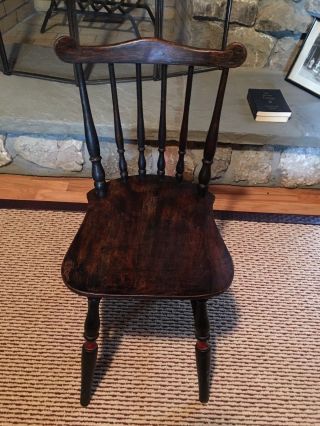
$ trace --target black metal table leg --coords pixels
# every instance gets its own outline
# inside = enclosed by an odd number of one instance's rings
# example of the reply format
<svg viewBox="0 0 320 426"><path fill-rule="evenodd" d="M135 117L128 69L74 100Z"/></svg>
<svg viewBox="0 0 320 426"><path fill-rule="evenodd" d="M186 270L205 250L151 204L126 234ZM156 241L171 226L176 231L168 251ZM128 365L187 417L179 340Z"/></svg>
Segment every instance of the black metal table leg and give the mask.
<svg viewBox="0 0 320 426"><path fill-rule="evenodd" d="M164 0L156 0L155 7L156 8L155 13L155 37L158 38L163 38L163 25L164 5Z"/></svg>
<svg viewBox="0 0 320 426"><path fill-rule="evenodd" d="M41 33L45 33L48 22L52 15L53 11L57 9L58 5L56 1L55 0L51 0L50 6L49 7L47 11L43 22L40 31Z"/></svg>
<svg viewBox="0 0 320 426"><path fill-rule="evenodd" d="M9 75L11 74L10 68L7 56L5 49L4 43L2 37L1 30L0 33L0 56L3 68L3 70L4 74Z"/></svg>
<svg viewBox="0 0 320 426"><path fill-rule="evenodd" d="M75 0L68 0L70 1L65 1L66 8L68 21L69 31L70 36L75 40L78 45L80 41L79 38L79 33L77 17ZM76 71L75 66L73 66L74 70L74 77L76 85L78 86L77 74Z"/></svg>
<svg viewBox="0 0 320 426"><path fill-rule="evenodd" d="M79 45L79 32L77 19L76 8L75 0L70 0L65 2L66 6L69 30L70 35Z"/></svg>

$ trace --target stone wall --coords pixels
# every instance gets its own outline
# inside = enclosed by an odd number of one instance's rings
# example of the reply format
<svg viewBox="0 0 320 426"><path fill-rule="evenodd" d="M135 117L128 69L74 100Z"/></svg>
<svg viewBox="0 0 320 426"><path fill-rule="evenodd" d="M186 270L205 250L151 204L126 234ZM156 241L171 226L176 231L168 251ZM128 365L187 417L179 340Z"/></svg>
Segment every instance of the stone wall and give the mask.
<svg viewBox="0 0 320 426"><path fill-rule="evenodd" d="M239 41L246 45L248 52L248 56L245 66L252 67L267 67L283 71L287 71L301 44L300 38L309 28L313 20L312 15L320 15L320 0L234 0L229 37L229 41ZM222 34L222 20L225 13L226 0L176 0L176 8L175 25L179 39L185 43L198 47L215 48L221 46Z"/></svg>
<svg viewBox="0 0 320 426"><path fill-rule="evenodd" d="M246 65L252 67L268 67L282 71L287 69L299 46L301 35L306 32L312 21L312 14L320 13L320 0L235 0L231 21L229 41L238 40L246 45L249 53ZM212 173L214 183L242 185L300 187L320 187L320 147L261 146L236 142L219 145L214 161ZM83 141L78 139L41 137L34 135L14 135L9 133L0 135L0 173L13 173L49 176L91 176L91 165ZM166 0L164 38L177 39L188 44L201 47L220 47L222 34L222 21L226 0ZM0 0L0 24L3 31L8 29L24 17L22 12L33 6L33 2L22 0ZM102 142L102 155L108 178L114 178L118 176L115 144L107 141ZM186 171L188 178L196 181L201 164L202 152L198 143L188 152L186 158ZM136 174L138 151L132 142L125 147L130 174ZM155 174L158 154L156 146L150 145L146 148L147 166L148 171ZM171 144L166 151L167 173L173 175L177 156L177 146ZM40 0L34 3L39 8L46 9L48 0Z"/></svg>
<svg viewBox="0 0 320 426"><path fill-rule="evenodd" d="M4 33L9 30L17 24L23 20L34 11L33 1L29 0L0 0L0 29L2 33Z"/></svg>
<svg viewBox="0 0 320 426"><path fill-rule="evenodd" d="M212 178L211 183L248 186L289 187L307 187L320 188L320 148L305 147L263 146L228 144L219 144L212 168ZM78 139L48 138L32 135L22 135L18 136L9 134L0 136L0 173L33 175L42 176L60 176L87 177L91 176L91 165L88 154L83 142ZM101 145L101 151L107 179L119 178L116 143L105 140ZM187 151L185 162L185 178L196 182L202 163L203 152L200 146L195 146ZM126 156L129 174L137 175L138 153L136 144L129 142L126 146ZM170 144L165 151L166 167L166 175L175 176L175 168L178 157L178 147ZM146 149L147 172L156 174L157 170L158 148L150 144Z"/></svg>
<svg viewBox="0 0 320 426"><path fill-rule="evenodd" d="M320 0L233 0L233 9L229 37L229 42L237 40L245 44L248 50L248 56L245 66L252 67L269 67L276 70L287 71L296 55L301 44L301 36L306 33L312 22L312 16L320 15ZM226 0L165 0L165 20L164 37L199 47L215 48L220 47L222 36L222 22L225 12ZM43 11L47 10L50 0L33 0L36 10ZM154 0L147 1L153 9Z"/></svg>

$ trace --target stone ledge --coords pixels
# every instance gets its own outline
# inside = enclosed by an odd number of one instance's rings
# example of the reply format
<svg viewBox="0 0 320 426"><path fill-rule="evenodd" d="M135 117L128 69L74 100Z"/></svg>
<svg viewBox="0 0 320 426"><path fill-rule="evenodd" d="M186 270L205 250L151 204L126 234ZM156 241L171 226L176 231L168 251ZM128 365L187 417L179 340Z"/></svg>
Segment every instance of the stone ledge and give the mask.
<svg viewBox="0 0 320 426"><path fill-rule="evenodd" d="M276 72L239 70L232 71L223 112L219 144L212 171L213 183L240 185L300 187L320 187L320 122L317 115L318 99L284 81L283 75ZM91 176L91 167L87 153L83 146L83 127L78 90L75 86L50 82L0 75L0 90L5 100L0 106L0 173L52 176L69 176L80 177ZM189 150L186 159L186 170L188 178L196 180L202 160L201 145L197 142L204 141L212 109L211 92L215 92L219 74L211 72L195 75L190 122L189 140L194 142L189 144ZM113 120L109 85L89 86L89 94L93 95L92 107L99 133L103 135L101 151L108 178L118 177L116 148L113 142ZM263 88L280 88L292 109L294 117L287 123L258 123L254 121L246 99L248 87ZM179 135L186 77L168 79L168 138L170 142L166 152L167 174L173 174L178 149L173 146ZM125 138L132 141L136 138L134 130L136 124L135 87L134 83L123 83L118 85ZM156 139L159 116L159 92L160 86L158 82L144 82L144 101L149 107L145 109L146 131L148 140ZM138 150L132 142L125 146L130 174L136 174ZM152 142L146 149L148 172L156 173L157 150Z"/></svg>
<svg viewBox="0 0 320 426"><path fill-rule="evenodd" d="M283 74L274 71L242 69L244 70L231 70L221 122L219 142L240 144L299 146L320 147L320 121L318 117L319 99L285 81ZM0 133L56 135L65 135L79 137L83 137L83 127L78 90L75 86L39 80L29 79L13 76L5 76L0 74L0 92L4 101L0 105ZM195 75L190 120L189 140L204 141L212 109L212 97L215 93L220 72L209 72ZM292 119L287 123L258 123L254 121L246 99L247 91L249 87L256 88L277 88L281 89L293 112ZM92 95L92 108L99 135L113 139L113 122L110 89L108 85L89 86L89 95ZM168 139L177 140L179 135L185 86L185 77L168 79L168 106L167 115ZM120 83L118 87L120 104L125 138L135 140L136 113L135 83ZM160 82L148 82L143 83L144 90L145 114L146 132L148 140L156 139L158 134Z"/></svg>
<svg viewBox="0 0 320 426"><path fill-rule="evenodd" d="M219 144L212 168L212 178L211 183L228 184L245 186L294 187L320 187L320 148L285 147L281 146L234 145ZM27 135L23 136L15 136L9 134L6 139L0 136L0 173L13 174L21 174L41 176L60 176L87 177L91 176L91 165L88 154L81 140L45 138ZM118 156L115 143L103 141L101 147L102 163L105 169L107 179L119 178L118 163ZM185 161L185 179L196 181L202 164L203 150L195 145L187 150ZM127 143L125 155L127 161L129 175L137 175L138 153L137 144ZM168 145L165 152L166 168L166 175L174 176L178 155L178 146ZM145 153L148 173L157 174L158 151L156 146L147 145Z"/></svg>

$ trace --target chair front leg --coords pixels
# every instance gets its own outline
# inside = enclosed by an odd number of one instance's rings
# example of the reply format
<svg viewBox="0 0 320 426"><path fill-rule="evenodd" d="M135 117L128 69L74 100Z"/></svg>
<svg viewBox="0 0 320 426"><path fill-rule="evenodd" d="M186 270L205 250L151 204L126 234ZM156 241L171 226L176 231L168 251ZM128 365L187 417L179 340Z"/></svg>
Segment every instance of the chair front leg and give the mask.
<svg viewBox="0 0 320 426"><path fill-rule="evenodd" d="M195 347L199 389L199 398L200 402L205 403L209 401L210 377L210 371L211 349L208 342L210 335L210 327L207 312L206 300L195 300L191 302L193 311L194 319L195 333L197 341Z"/></svg>
<svg viewBox="0 0 320 426"><path fill-rule="evenodd" d="M101 299L97 298L88 298L88 310L84 330L84 335L85 341L82 348L82 368L81 391L81 400L80 398L81 405L86 406L89 404L91 397L91 391L95 367L97 358L98 348L96 341L99 335L100 320L99 317L99 304Z"/></svg>

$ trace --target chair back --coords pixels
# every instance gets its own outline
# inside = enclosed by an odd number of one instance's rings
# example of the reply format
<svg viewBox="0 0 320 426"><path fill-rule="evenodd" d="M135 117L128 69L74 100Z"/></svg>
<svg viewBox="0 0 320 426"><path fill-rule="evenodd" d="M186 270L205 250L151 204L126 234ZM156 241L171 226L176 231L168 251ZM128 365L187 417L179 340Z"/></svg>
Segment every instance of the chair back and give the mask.
<svg viewBox="0 0 320 426"><path fill-rule="evenodd" d="M97 194L103 197L106 191L105 173L101 163L100 149L99 142L91 111L82 64L108 63L114 116L115 140L119 157L119 170L121 178L126 181L128 177L127 163L125 157L124 141L118 101L117 84L114 64L121 63L136 64L137 123L137 143L139 152L138 167L139 176L143 178L146 174L145 141L145 127L144 120L142 80L141 64L154 64L159 66L161 71L161 90L160 113L158 140L158 149L157 174L161 176L165 175L166 117L168 65L186 65L188 69L183 116L182 120L176 169L176 178L182 181L184 172L184 164L188 135L189 114L194 70L194 66L204 66L213 67L222 71L214 105L213 113L204 147L203 161L198 180L199 189L200 193L205 194L211 175L211 167L217 145L220 119L229 69L238 67L246 60L246 49L241 43L226 44L232 2L228 0L222 50L201 49L183 45L156 38L142 38L117 44L102 46L80 46L70 37L60 37L55 44L56 55L63 61L74 64L80 92L84 121L86 142L92 164L92 174Z"/></svg>

